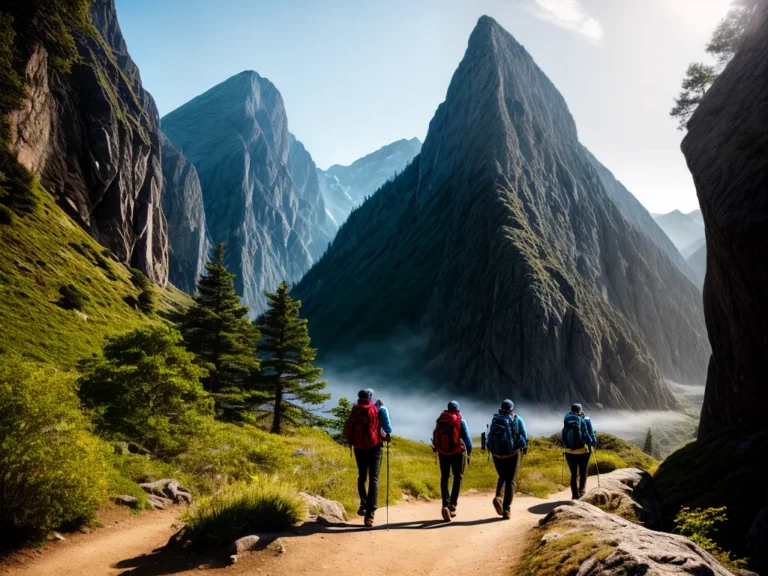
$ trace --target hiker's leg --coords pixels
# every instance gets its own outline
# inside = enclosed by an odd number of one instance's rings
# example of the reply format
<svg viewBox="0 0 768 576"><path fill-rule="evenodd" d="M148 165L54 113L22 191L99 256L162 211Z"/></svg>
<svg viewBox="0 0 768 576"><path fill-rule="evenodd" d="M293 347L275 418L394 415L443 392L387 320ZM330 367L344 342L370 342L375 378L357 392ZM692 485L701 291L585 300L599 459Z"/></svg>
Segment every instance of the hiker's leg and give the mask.
<svg viewBox="0 0 768 576"><path fill-rule="evenodd" d="M580 455L580 459L578 464L579 472L579 495L582 496L585 492L587 479L588 465L590 458L590 454L589 453L582 455Z"/></svg>
<svg viewBox="0 0 768 576"><path fill-rule="evenodd" d="M378 502L378 492L379 476L382 460L382 445L369 450L370 454L369 461L369 474L370 476L368 489L367 512L371 514L376 511Z"/></svg>
<svg viewBox="0 0 768 576"><path fill-rule="evenodd" d="M519 453L509 458L510 464L510 479L505 497L505 504L508 500L509 504L504 506L505 511L509 509L514 498L516 489L516 479L520 461Z"/></svg>
<svg viewBox="0 0 768 576"><path fill-rule="evenodd" d="M577 499L580 497L578 491L577 478L578 456L579 455L566 453L565 455L567 463L569 468L570 474L570 485L573 499Z"/></svg>
<svg viewBox="0 0 768 576"><path fill-rule="evenodd" d="M366 479L368 475L368 459L367 450L353 449L358 470L358 489L360 500L360 507L365 509L367 500L366 487Z"/></svg>
<svg viewBox="0 0 768 576"><path fill-rule="evenodd" d="M498 477L496 492L496 497L498 498L502 497L502 492L504 488L504 479L503 464L503 460L493 456L494 467L495 467Z"/></svg>
<svg viewBox="0 0 768 576"><path fill-rule="evenodd" d="M442 507L445 508L450 506L450 497L448 489L448 484L450 472L451 464L450 456L438 454L440 470L440 483L441 493Z"/></svg>
<svg viewBox="0 0 768 576"><path fill-rule="evenodd" d="M451 465L453 476L453 482L450 500L450 504L454 507L457 505L458 499L460 493L463 476L465 459L463 453L460 453L451 457Z"/></svg>

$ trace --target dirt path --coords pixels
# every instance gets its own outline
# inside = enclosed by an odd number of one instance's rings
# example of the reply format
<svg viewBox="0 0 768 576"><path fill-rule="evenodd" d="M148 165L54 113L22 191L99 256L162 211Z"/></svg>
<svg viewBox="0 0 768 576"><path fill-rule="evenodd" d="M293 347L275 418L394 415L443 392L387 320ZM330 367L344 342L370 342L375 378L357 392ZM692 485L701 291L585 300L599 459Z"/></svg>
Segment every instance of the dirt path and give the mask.
<svg viewBox="0 0 768 576"><path fill-rule="evenodd" d="M382 507L377 514L377 525L373 530L362 527L362 518L354 518L342 527L317 527L302 535L289 535L282 538L287 552L278 555L268 550L242 555L235 566L228 566L226 555L220 553L204 557L170 555L157 551L178 528L179 510L147 513L131 517L85 535L69 538L64 542L51 544L39 554L33 552L0 567L0 574L11 576L96 576L122 574L137 576L183 575L192 576L202 571L230 576L273 575L316 575L349 576L365 574L443 575L448 565L451 571L463 574L507 575L517 563L528 540L528 533L546 513L569 498L569 492L561 492L545 500L517 495L513 503L511 521L504 521L496 516L488 494L466 493L459 500L458 515L450 525L441 521L439 502L417 502L390 507L388 531L384 525L387 510Z"/></svg>

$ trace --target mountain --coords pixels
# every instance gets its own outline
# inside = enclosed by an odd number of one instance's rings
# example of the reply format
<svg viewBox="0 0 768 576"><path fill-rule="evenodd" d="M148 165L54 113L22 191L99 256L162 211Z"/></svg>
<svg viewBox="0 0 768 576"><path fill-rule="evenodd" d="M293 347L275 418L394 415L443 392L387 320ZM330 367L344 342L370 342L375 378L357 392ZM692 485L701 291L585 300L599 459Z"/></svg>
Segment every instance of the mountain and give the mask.
<svg viewBox="0 0 768 576"><path fill-rule="evenodd" d="M697 276L701 285L703 285L706 273L706 267L707 255L706 244L704 243L694 252L687 259L687 263Z"/></svg>
<svg viewBox="0 0 768 576"><path fill-rule="evenodd" d="M675 210L669 213L660 215L655 217L656 222L672 241L679 250L683 250L704 237L704 221L700 210L695 210L686 214L678 210Z"/></svg>
<svg viewBox="0 0 768 576"><path fill-rule="evenodd" d="M693 176L707 231L707 272L704 291L704 308L712 351L700 424L700 438L734 429L740 432L765 431L768 427L764 408L768 402L768 297L768 277L765 266L765 256L768 251L768 143L768 109L764 104L768 97L768 7L764 3L757 7L752 25L742 39L737 53L707 92L690 121L682 149Z"/></svg>
<svg viewBox="0 0 768 576"><path fill-rule="evenodd" d="M334 165L324 171L319 171L321 186L330 217L339 225L345 221L353 209L361 204L366 198L374 193L387 181L403 170L408 163L419 153L422 144L416 137L409 140L402 139L385 146L376 151L357 160L348 166Z"/></svg>
<svg viewBox="0 0 768 576"><path fill-rule="evenodd" d="M509 396L562 406L577 398L592 406L632 408L669 408L678 405L663 379L699 384L705 377L708 352L699 291L657 246L627 223L607 193L577 137L576 126L561 95L521 45L489 17L481 17L469 40L467 50L432 121L420 154L397 178L386 184L348 218L325 255L294 288L326 364L365 353L394 370L411 360L396 376L412 386L423 380L485 397Z"/></svg>
<svg viewBox="0 0 768 576"><path fill-rule="evenodd" d="M639 232L646 235L657 247L661 249L678 268L691 280L699 286L699 278L666 233L662 230L652 216L628 189L602 164L594 156L591 152L584 148L585 153L595 168L603 186L625 219L629 223Z"/></svg>
<svg viewBox="0 0 768 576"><path fill-rule="evenodd" d="M303 147L290 136L282 96L271 82L252 71L245 71L230 78L168 114L162 120L163 131L170 141L195 166L202 190L208 234L212 242L226 242L225 263L236 276L236 288L255 317L265 309L264 291L273 289L283 280L296 283L328 246L334 226L327 219L323 198L307 164L311 161Z"/></svg>
<svg viewBox="0 0 768 576"><path fill-rule="evenodd" d="M151 96L142 86L139 71L129 54L117 20L114 0L95 0L89 9L93 32L74 32L79 59L68 73L56 71L46 50L38 44L26 64L27 99L22 109L10 114L11 134L10 149L27 169L34 174L67 212L101 244L107 247L122 263L139 269L160 286L168 279L168 244L165 219L161 207L160 134L158 112Z"/></svg>
<svg viewBox="0 0 768 576"><path fill-rule="evenodd" d="M165 135L161 134L162 167L163 181L162 208L168 223L169 237L169 280L174 286L191 295L196 291L198 279L202 273L210 252L211 244L208 237L202 191L196 169L171 143Z"/></svg>
<svg viewBox="0 0 768 576"><path fill-rule="evenodd" d="M684 258L688 259L696 252L701 248L705 246L706 242L706 238L703 236L686 247L680 250L680 252Z"/></svg>

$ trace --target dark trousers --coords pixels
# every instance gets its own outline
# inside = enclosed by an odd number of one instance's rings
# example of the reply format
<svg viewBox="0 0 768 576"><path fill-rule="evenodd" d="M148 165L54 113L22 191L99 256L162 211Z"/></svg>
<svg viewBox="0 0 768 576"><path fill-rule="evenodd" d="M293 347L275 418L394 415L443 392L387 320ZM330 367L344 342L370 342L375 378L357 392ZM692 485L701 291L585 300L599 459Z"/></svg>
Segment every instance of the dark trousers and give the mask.
<svg viewBox="0 0 768 576"><path fill-rule="evenodd" d="M493 455L493 462L499 477L497 482L496 495L497 498L502 497L503 490L503 511L510 510L516 487L516 479L519 462L519 453L506 458L499 458Z"/></svg>
<svg viewBox="0 0 768 576"><path fill-rule="evenodd" d="M358 469L358 490L360 498L360 506L365 509L367 515L371 515L377 510L378 496L378 482L382 458L382 445L369 449L354 449L355 457ZM366 493L366 480L368 480L368 490Z"/></svg>
<svg viewBox="0 0 768 576"><path fill-rule="evenodd" d="M453 455L439 455L439 460L441 476L441 485L442 507L456 507L461 488L464 470L464 453L460 453ZM449 477L452 471L453 477L452 489L449 494L448 487Z"/></svg>
<svg viewBox="0 0 768 576"><path fill-rule="evenodd" d="M570 471L570 485L573 499L577 499L584 494L586 488L587 474L587 470L590 457L590 453L580 454L573 454L565 453L566 460ZM579 477L577 482L577 471Z"/></svg>

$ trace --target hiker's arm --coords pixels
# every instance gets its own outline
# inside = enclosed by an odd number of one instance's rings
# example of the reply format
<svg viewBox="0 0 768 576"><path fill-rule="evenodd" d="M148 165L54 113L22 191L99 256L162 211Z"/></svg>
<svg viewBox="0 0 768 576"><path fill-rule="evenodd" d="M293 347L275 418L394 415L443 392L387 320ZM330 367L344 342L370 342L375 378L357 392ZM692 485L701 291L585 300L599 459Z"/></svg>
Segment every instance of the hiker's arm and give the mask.
<svg viewBox="0 0 768 576"><path fill-rule="evenodd" d="M596 444L596 438L593 426L590 419L586 417L585 422L585 426L590 445L590 446L594 447Z"/></svg>
<svg viewBox="0 0 768 576"><path fill-rule="evenodd" d="M520 432L525 442L526 447L528 444L528 435L526 427L524 422L523 419L518 417L520 425Z"/></svg>
<svg viewBox="0 0 768 576"><path fill-rule="evenodd" d="M387 434L392 434L392 428L388 410L384 405L379 408L379 417L381 429Z"/></svg>
<svg viewBox="0 0 768 576"><path fill-rule="evenodd" d="M470 435L468 431L468 426L465 420L461 419L461 438L466 446L467 456L471 456L473 446L472 445L472 441Z"/></svg>

